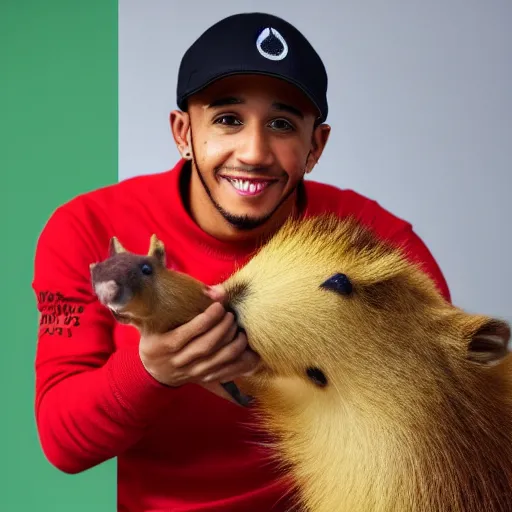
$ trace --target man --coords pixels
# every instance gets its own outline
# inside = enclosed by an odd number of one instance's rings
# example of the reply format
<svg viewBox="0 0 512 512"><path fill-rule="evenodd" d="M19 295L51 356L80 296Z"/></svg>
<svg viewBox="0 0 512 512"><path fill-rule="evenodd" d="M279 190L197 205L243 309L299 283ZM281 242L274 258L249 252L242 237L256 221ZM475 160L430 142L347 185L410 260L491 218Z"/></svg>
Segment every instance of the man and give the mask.
<svg viewBox="0 0 512 512"><path fill-rule="evenodd" d="M218 396L219 384L256 369L259 357L249 349L245 335L237 333L234 317L222 307L222 288L211 291L219 301L189 323L165 335L139 339L136 329L118 324L96 298L90 285L89 264L107 257L108 239L115 234L129 251L146 253L152 232L166 244L168 265L214 286L249 259L259 242L272 234L290 214L299 217L331 211L342 217L354 214L380 236L407 249L411 259L423 265L448 299L449 293L444 278L427 248L408 224L361 195L303 178L315 168L328 140L327 76L322 61L305 37L286 21L266 14L253 13L228 17L206 31L184 55L179 71L176 110L169 115L173 137L183 158L169 172L137 177L80 196L59 207L50 218L38 241L33 285L41 314L37 354L36 418L42 447L49 461L64 472L79 473L112 457L118 457L118 507L119 511L288 511L287 490L267 456L264 435L251 429L251 411Z"/></svg>

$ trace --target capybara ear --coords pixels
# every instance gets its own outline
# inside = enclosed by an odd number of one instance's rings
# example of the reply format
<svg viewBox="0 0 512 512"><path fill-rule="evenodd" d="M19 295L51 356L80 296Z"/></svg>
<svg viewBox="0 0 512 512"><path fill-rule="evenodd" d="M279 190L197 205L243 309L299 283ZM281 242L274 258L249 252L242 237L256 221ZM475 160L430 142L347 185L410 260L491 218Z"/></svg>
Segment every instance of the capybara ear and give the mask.
<svg viewBox="0 0 512 512"><path fill-rule="evenodd" d="M157 238L156 234L153 234L150 239L150 248L149 246L148 256L152 256L157 258L165 267L166 259L165 247L162 241Z"/></svg>
<svg viewBox="0 0 512 512"><path fill-rule="evenodd" d="M462 329L462 335L467 348L467 356L468 360L484 365L498 364L503 359L510 353L510 349L509 345L511 334L510 324L502 319L466 313L462 313L460 318Z"/></svg>
<svg viewBox="0 0 512 512"><path fill-rule="evenodd" d="M126 252L126 250L121 244L117 238L117 237L113 236L110 240L109 247L109 256L113 256L114 255L122 252Z"/></svg>

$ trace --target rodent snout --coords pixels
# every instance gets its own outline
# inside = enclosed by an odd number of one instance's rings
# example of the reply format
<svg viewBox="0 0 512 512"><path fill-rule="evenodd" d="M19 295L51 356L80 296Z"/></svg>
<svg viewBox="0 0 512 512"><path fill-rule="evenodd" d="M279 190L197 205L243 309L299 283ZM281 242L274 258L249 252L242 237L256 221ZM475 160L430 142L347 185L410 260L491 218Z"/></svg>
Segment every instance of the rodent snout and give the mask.
<svg viewBox="0 0 512 512"><path fill-rule="evenodd" d="M117 282L113 280L101 282L95 284L95 292L99 300L102 304L107 305L115 302L118 295L120 291L120 287Z"/></svg>

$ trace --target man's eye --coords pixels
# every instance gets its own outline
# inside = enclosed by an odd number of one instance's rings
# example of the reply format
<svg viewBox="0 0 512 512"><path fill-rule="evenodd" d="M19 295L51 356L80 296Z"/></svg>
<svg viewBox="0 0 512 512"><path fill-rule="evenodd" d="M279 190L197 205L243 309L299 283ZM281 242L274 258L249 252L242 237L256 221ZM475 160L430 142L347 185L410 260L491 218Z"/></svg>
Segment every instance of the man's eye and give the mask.
<svg viewBox="0 0 512 512"><path fill-rule="evenodd" d="M287 131L292 130L294 129L291 123L284 119L274 119L270 124L272 128L281 131Z"/></svg>
<svg viewBox="0 0 512 512"><path fill-rule="evenodd" d="M216 124L220 124L230 126L236 125L240 125L241 123L235 116L229 115L224 115L219 117L213 122Z"/></svg>

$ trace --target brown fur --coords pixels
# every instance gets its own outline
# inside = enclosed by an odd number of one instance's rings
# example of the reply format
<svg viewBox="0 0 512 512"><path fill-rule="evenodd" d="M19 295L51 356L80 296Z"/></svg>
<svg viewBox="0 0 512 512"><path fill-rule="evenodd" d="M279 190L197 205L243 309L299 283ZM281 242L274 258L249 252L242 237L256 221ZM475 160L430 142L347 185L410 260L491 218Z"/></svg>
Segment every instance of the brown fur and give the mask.
<svg viewBox="0 0 512 512"><path fill-rule="evenodd" d="M287 223L251 261L225 282L232 307L253 348L261 354L264 365L258 375L239 381L241 388L254 396L263 427L275 435L274 454L297 487L300 507L310 512L511 512L512 506L512 361L505 348L510 336L509 325L499 319L465 312L445 302L429 278L401 254L352 221L341 221L329 216ZM184 293L189 301L201 294L202 284L181 278L175 272L161 270L150 294L154 300L144 313L166 314L165 323L178 316L182 322L203 308L204 303L190 304L184 314ZM353 294L345 296L319 286L335 273L345 273L353 285ZM307 368L321 369L327 380L327 386L317 386L307 375ZM176 289L184 285L196 292ZM157 308L158 300L166 304L166 308ZM133 302L135 312L142 302Z"/></svg>
<svg viewBox="0 0 512 512"><path fill-rule="evenodd" d="M165 247L154 235L150 242L150 247L147 256L137 255L127 251L114 236L110 245L109 258L103 262L91 264L92 283L113 280L129 295L124 297L129 301L118 311L112 313L119 322L132 324L143 334L164 333L186 322L210 305L212 301L204 292L205 286L186 274L174 271L170 272L166 267ZM150 263L154 273L148 277L140 271L143 263Z"/></svg>

